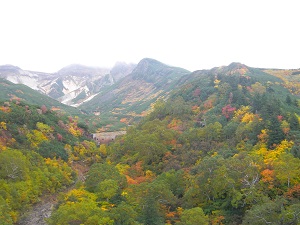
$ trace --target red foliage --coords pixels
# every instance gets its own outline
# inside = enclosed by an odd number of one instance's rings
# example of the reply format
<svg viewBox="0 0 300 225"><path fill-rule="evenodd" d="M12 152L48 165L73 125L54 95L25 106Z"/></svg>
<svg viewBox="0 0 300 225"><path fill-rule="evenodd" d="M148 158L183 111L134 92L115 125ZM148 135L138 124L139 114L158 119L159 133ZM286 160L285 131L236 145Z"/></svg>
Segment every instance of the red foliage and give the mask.
<svg viewBox="0 0 300 225"><path fill-rule="evenodd" d="M227 105L226 106L222 108L222 114L228 119L229 119L236 109L237 108L233 107L229 104Z"/></svg>
<svg viewBox="0 0 300 225"><path fill-rule="evenodd" d="M65 128L67 127L62 120L59 120L58 123L59 127L63 129L67 129Z"/></svg>
<svg viewBox="0 0 300 225"><path fill-rule="evenodd" d="M41 106L42 114L44 114L48 111L46 106L44 105Z"/></svg>
<svg viewBox="0 0 300 225"><path fill-rule="evenodd" d="M57 133L57 140L61 142L63 140L63 136L61 134Z"/></svg>

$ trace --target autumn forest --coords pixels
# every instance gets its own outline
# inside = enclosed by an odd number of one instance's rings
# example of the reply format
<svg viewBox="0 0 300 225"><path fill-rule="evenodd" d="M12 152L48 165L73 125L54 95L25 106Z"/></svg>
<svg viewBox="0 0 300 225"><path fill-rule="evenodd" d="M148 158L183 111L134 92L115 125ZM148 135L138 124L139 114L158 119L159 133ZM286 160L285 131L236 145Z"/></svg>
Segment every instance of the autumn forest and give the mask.
<svg viewBox="0 0 300 225"><path fill-rule="evenodd" d="M36 105L16 99L4 100L0 101L0 224L7 225L17 224L28 210L45 196L58 194L57 200L50 217L45 219L48 225L82 224L87 225L162 225L166 224L181 225L199 225L245 224L258 225L262 224L295 225L300 224L300 129L299 74L294 71L255 69L234 62L227 67L221 67L203 71L196 71L178 79L179 87L174 88L167 98L160 97L152 103L146 116L138 119L130 126L126 127L126 134L118 137L111 143L98 145L91 137L92 130L91 121L86 115L72 115L64 111L54 110L45 105Z"/></svg>

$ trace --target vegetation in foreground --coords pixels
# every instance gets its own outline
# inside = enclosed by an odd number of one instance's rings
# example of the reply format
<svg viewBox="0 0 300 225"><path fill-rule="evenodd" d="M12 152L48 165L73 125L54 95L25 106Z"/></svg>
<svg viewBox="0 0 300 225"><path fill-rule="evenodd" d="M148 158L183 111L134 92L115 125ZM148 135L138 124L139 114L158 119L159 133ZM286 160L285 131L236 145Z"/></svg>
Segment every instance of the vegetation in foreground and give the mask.
<svg viewBox="0 0 300 225"><path fill-rule="evenodd" d="M48 224L143 224L147 225L174 224L299 224L300 207L299 196L300 184L299 119L300 111L297 98L288 91L281 80L269 74L249 68L231 65L230 71L226 68L194 73L194 82L185 84L180 90L175 90L169 100L157 102L152 112L134 127L130 127L125 135L109 146L102 145L98 147L92 142L86 140L84 130L79 124L76 118L57 117L54 112L36 108L18 103L3 103L1 110L1 130L2 134L1 145L1 168L0 219L3 224L12 224L17 220L21 205L28 206L37 200L42 193L53 192L71 183L75 176L71 169L76 162L85 162L91 166L85 177L85 182L77 184L76 188L61 196L58 204L48 220ZM49 143L63 146L63 148L51 148ZM16 111L18 116L12 116Z"/></svg>
<svg viewBox="0 0 300 225"><path fill-rule="evenodd" d="M240 68L229 75L220 72L201 74L201 78L175 92L168 101L158 101L153 112L134 127L129 128L127 134L111 145L105 147L104 161L92 165L86 177L86 182L64 196L49 220L49 224L145 224L149 225L168 224L299 224L300 153L298 148L299 140L299 113L298 100L286 90L280 80L262 72L257 76L246 68Z"/></svg>

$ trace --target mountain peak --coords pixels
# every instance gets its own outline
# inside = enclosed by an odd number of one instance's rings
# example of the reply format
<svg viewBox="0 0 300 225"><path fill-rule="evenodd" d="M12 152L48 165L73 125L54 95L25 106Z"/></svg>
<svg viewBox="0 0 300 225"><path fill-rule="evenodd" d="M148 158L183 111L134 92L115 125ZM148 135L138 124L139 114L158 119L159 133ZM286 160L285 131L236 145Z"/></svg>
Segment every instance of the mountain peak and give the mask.
<svg viewBox="0 0 300 225"><path fill-rule="evenodd" d="M7 64L5 65L0 65L0 69L1 71L5 71L9 72L9 71L13 72L21 70L22 69L18 67L13 65Z"/></svg>
<svg viewBox="0 0 300 225"><path fill-rule="evenodd" d="M239 62L233 62L227 66L229 69L245 68L248 68L248 66L246 66L246 65Z"/></svg>
<svg viewBox="0 0 300 225"><path fill-rule="evenodd" d="M82 76L86 75L103 74L109 73L109 69L108 68L104 68L87 66L79 64L72 64L65 67L64 67L57 72L57 74L64 75Z"/></svg>
<svg viewBox="0 0 300 225"><path fill-rule="evenodd" d="M181 75L189 73L189 71L178 67L172 67L154 59L148 58L144 58L139 62L134 70L133 69L132 75L134 79L145 79L149 81L155 79L155 77L163 76L167 76L168 77L173 76L177 77L178 75L181 76Z"/></svg>
<svg viewBox="0 0 300 225"><path fill-rule="evenodd" d="M216 67L210 70L211 72L216 73L220 73L224 74L229 75L237 74L244 75L249 72L250 67L247 66L241 63L237 62L233 62L226 66Z"/></svg>
<svg viewBox="0 0 300 225"><path fill-rule="evenodd" d="M114 77L115 81L117 81L131 73L136 66L137 65L132 63L128 64L124 62L116 62L116 63L112 69L110 70L110 74Z"/></svg>

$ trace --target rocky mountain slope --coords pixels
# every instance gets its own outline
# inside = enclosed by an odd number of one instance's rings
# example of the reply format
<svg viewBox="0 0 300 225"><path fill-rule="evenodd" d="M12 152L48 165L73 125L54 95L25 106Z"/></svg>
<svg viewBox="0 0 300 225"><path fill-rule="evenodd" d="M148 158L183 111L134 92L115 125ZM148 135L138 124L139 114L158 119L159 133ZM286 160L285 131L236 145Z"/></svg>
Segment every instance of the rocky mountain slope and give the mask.
<svg viewBox="0 0 300 225"><path fill-rule="evenodd" d="M51 109L55 111L62 111L72 115L78 115L82 114L79 109L63 104L60 102L35 90L34 90L27 86L23 84L15 84L9 81L2 78L0 78L0 101L5 101L10 102L8 101L19 102L24 102L25 104L29 104L39 106L45 105L48 109Z"/></svg>
<svg viewBox="0 0 300 225"><path fill-rule="evenodd" d="M90 99L96 94L105 86L110 86L131 72L135 66L134 64L118 63L112 69L106 68L89 67L76 64L65 67L55 73L45 73L41 72L27 71L15 66L7 65L0 66L0 77L10 81L16 84L24 84L38 91L67 105L76 106L80 105L81 103Z"/></svg>
<svg viewBox="0 0 300 225"><path fill-rule="evenodd" d="M230 81L234 75L240 75L240 79L245 83L249 82L250 78L264 84L269 88L271 83L280 83L281 86L287 88L293 94L299 95L300 80L299 76L300 70L281 70L253 68L240 63L232 63L227 66L216 67L209 70L201 70L190 72L184 69L167 65L153 59L145 58L140 61L137 65L122 63L117 63L112 69L102 68L96 68L79 65L74 64L61 69L56 73L50 74L38 72L25 71L17 67L8 65L0 66L0 76L15 83L24 84L65 104L77 107L87 114L95 114L95 127L99 128L109 126L108 130L114 130L131 123L131 121L141 117L147 114L151 108L151 105L159 99L167 99L172 91L177 90L186 84L186 88L198 83L199 79L203 80L207 80L207 85L212 85L218 87L219 77L226 75ZM260 85L254 85L254 88L261 88ZM20 93L14 95L21 98ZM227 89L226 84L221 87ZM208 88L204 87L202 93ZM41 105L41 100L37 103ZM33 100L32 104L36 104Z"/></svg>
<svg viewBox="0 0 300 225"><path fill-rule="evenodd" d="M173 88L177 87L177 81L182 77L190 73L189 71L181 68L169 66L153 59L146 58L141 60L132 72L132 73L128 75L112 86L102 89L99 94L89 101L82 104L80 108L90 112L109 113L109 114L126 116L135 115L135 116L140 115L150 107L151 103L155 102L159 98L167 97L169 92L173 90Z"/></svg>

